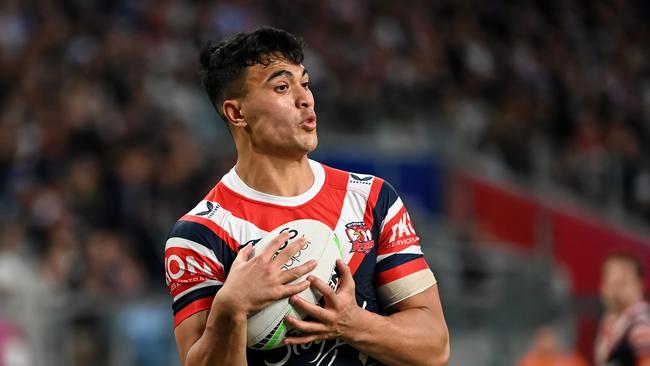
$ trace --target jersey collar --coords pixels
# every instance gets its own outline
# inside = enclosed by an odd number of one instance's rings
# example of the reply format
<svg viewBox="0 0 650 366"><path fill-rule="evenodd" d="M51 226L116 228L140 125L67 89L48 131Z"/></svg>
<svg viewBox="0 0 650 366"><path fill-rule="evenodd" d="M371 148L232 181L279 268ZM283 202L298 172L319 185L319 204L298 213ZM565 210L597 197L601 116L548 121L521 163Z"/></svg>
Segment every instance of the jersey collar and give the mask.
<svg viewBox="0 0 650 366"><path fill-rule="evenodd" d="M306 203L316 196L323 186L325 181L325 172L323 166L318 162L308 159L309 163L314 175L314 182L310 188L305 192L299 195L290 197L277 196L261 192L254 189L247 185L239 176L233 167L221 180L224 185L231 190L249 199L261 202L284 206L298 206Z"/></svg>

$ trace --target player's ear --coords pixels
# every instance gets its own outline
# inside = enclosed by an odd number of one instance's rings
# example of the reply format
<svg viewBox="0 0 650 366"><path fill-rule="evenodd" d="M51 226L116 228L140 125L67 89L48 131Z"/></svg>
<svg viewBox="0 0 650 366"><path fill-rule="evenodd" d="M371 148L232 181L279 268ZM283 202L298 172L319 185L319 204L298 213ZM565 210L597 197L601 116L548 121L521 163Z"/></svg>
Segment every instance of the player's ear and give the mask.
<svg viewBox="0 0 650 366"><path fill-rule="evenodd" d="M236 127L242 127L246 126L246 122L243 115L241 108L241 104L239 100L235 99L228 99L224 101L222 106L224 114L230 124Z"/></svg>

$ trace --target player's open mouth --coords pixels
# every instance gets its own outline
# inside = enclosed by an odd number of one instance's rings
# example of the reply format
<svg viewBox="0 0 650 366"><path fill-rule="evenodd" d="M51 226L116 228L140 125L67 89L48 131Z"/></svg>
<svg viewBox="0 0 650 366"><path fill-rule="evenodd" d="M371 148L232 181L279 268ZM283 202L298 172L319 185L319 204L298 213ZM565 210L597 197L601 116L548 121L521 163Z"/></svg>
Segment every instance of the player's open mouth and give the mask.
<svg viewBox="0 0 650 366"><path fill-rule="evenodd" d="M311 131L315 129L317 125L316 118L315 116L311 116L301 122L301 127L306 130Z"/></svg>

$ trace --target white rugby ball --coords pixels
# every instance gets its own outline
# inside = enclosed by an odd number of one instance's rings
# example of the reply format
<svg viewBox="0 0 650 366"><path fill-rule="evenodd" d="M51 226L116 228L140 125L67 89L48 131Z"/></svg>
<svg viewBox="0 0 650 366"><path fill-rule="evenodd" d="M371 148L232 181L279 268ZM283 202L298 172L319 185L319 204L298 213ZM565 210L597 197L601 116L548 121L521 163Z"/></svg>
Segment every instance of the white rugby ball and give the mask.
<svg viewBox="0 0 650 366"><path fill-rule="evenodd" d="M282 232L289 231L291 235L289 240L281 247L279 251L283 250L294 241L302 237L306 238L307 242L282 268L286 270L296 267L312 259L318 262L317 267L310 273L335 288L338 281L336 269L336 259L343 258L339 240L333 231L325 224L316 220L308 219L302 219L289 222L279 226L254 245L254 255L261 253L268 244ZM304 319L306 314L293 308L286 297L277 301L248 318L247 339L247 346L254 349L267 350L282 346L282 342L290 328L283 320L289 314ZM323 295L309 287L298 295L313 304L317 304ZM310 274L307 274L292 282L303 281Z"/></svg>

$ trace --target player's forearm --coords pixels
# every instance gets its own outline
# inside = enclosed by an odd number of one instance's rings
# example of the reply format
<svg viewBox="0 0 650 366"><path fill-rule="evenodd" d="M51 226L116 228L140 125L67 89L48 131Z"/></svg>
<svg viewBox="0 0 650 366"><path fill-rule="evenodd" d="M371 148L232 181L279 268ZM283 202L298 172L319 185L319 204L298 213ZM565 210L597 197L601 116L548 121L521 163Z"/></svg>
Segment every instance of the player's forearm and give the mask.
<svg viewBox="0 0 650 366"><path fill-rule="evenodd" d="M245 314L239 312L235 309L231 310L224 306L219 306L219 299L214 299L216 300L208 317L204 331L202 335L189 350L184 365L187 366L217 366L224 365L247 366L246 353L247 318Z"/></svg>
<svg viewBox="0 0 650 366"><path fill-rule="evenodd" d="M414 308L398 312L389 316L383 316L362 310L356 320L356 326L349 336L344 340L352 346L379 361L388 365L426 365L441 366L447 364L449 356L449 345L447 328L444 322L437 319L427 308Z"/></svg>

